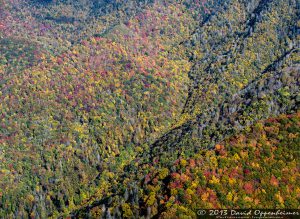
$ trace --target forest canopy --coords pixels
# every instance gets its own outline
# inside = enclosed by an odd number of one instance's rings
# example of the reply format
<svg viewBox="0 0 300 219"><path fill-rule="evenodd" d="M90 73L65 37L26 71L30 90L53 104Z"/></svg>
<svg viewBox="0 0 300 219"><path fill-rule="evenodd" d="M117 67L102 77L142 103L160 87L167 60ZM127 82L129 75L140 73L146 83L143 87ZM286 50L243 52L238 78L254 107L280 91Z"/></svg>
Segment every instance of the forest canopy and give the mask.
<svg viewBox="0 0 300 219"><path fill-rule="evenodd" d="M299 32L299 1L271 0L192 0L90 1L50 0L46 1L28 0L0 0L0 218L197 218L197 209L257 208L298 209L300 188L299 163L299 107L300 99Z"/></svg>

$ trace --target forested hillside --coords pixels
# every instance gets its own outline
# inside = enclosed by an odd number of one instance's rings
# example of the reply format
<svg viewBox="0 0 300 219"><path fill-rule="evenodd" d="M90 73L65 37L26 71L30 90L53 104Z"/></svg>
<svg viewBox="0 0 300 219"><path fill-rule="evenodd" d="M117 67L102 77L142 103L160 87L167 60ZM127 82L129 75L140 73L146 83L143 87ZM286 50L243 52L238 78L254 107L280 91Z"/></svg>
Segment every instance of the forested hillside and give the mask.
<svg viewBox="0 0 300 219"><path fill-rule="evenodd" d="M138 1L72 0L0 0L0 218L196 218L196 211L200 208L300 208L299 142L300 64L300 2L296 0L145 0Z"/></svg>

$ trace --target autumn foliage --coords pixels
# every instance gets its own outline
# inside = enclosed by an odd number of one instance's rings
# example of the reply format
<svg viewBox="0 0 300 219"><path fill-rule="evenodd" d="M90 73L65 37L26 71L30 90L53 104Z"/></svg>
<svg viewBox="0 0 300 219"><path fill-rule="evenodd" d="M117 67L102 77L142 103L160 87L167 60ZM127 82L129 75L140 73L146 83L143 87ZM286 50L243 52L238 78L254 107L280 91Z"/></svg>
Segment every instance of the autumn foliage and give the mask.
<svg viewBox="0 0 300 219"><path fill-rule="evenodd" d="M195 218L196 208L299 208L299 134L299 36L298 5L297 1L276 0L272 1L212 0L111 0L55 0L49 1L27 0L0 0L0 218Z"/></svg>

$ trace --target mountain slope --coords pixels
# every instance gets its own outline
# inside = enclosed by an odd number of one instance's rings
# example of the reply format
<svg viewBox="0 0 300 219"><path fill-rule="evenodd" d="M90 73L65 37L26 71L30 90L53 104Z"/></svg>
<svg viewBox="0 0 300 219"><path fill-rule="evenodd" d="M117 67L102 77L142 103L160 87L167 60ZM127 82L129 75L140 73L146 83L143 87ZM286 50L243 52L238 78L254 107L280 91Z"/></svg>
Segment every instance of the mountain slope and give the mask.
<svg viewBox="0 0 300 219"><path fill-rule="evenodd" d="M173 0L155 1L71 1L67 0L47 1L11 1L1 0L0 45L0 217L9 218L53 218L70 216L75 218L136 217L173 218L177 213L195 217L194 210L199 207L249 207L249 201L253 199L256 207L298 207L296 193L299 186L298 178L288 182L280 181L277 169L273 174L272 183L290 187L287 191L275 185L277 201L270 200L260 192L269 178L256 182L252 174L248 179L238 178L240 185L231 188L219 185L218 181L234 170L229 168L220 176L218 163L215 167L216 171L203 178L203 174L213 165L204 158L206 153L215 162L248 166L240 157L253 152L247 141L257 141L266 134L267 138L256 149L270 154L272 149L275 163L287 162L288 168L297 175L299 162L288 160L283 143L291 150L296 151L299 144L298 136L300 71L299 54L299 2L292 0L229 0L177 1ZM240 153L239 145L228 143L242 132L246 140L241 143L246 152ZM270 168L274 164L253 158L253 161ZM280 116L269 128L265 119ZM255 128L248 128L259 121L259 133L254 136ZM279 130L283 137L273 136L271 129ZM178 176L194 168L189 178ZM260 199L248 195L249 190L256 191ZM195 193L203 195L202 201L195 201ZM190 186L196 183L202 186Z"/></svg>
<svg viewBox="0 0 300 219"><path fill-rule="evenodd" d="M122 209L126 208L136 216L140 214L147 215L147 209L143 204L146 197L152 198L151 193L145 188L148 197L140 191L141 178L148 177L149 170L166 167L171 172L174 162L181 157L190 157L196 152L206 147L213 148L215 144L247 127L255 121L284 113L296 112L299 107L299 25L295 22L298 18L298 5L294 2L290 2L293 7L288 7L288 3L281 1L263 1L246 3L232 0L231 6L226 6L228 11L212 16L204 22L194 34L202 33L211 37L210 41L205 39L205 36L199 37L200 45L193 39L184 43L189 46L194 45L197 49L191 51L200 56L199 60L194 54L193 59L194 66L190 73L192 84L182 116L173 129L165 134L150 146L129 166L125 168L126 172L121 178L113 189L121 192L115 192L110 198L97 200L90 203L88 208L85 207L73 213L77 216L88 211L93 212L93 207L105 205L107 207L115 206L118 202ZM237 15L229 17L234 21L238 17L244 17L244 25L236 26L236 33L230 29L227 36L222 32L220 36L220 41L216 40L216 34L219 34L217 27L218 23L227 20L227 13ZM148 211L148 215L156 215L160 208L159 201L163 198L158 195ZM268 46L254 46L253 42L264 44L269 38L272 43ZM274 13L278 13L274 26L270 25L270 20ZM122 200L127 197L127 193L131 194L128 205L122 205ZM245 10L244 15L231 11L237 7ZM258 62L254 60L258 54L263 61ZM282 29L278 30L277 24L282 22ZM280 4L282 12L275 12ZM154 194L160 189L152 187ZM234 48L234 51L227 51L226 48ZM274 28L273 36L268 33ZM207 34L212 30L216 30L211 35ZM236 73L233 68L241 68ZM295 13L291 13L292 8L294 7ZM117 209L113 214L122 211ZM204 50L204 56L199 52ZM289 19L288 23L285 16Z"/></svg>
<svg viewBox="0 0 300 219"><path fill-rule="evenodd" d="M222 209L239 207L255 209L262 208L280 208L295 209L299 208L299 165L297 161L299 158L299 113L288 116L284 115L261 122L256 123L255 125L238 135L229 138L219 144L217 144L213 150L201 150L197 153L188 159L180 158L174 162L171 169L156 169L148 173L145 180L150 181L144 184L145 191L144 198L146 206L151 206L152 213L158 204L158 211L156 217L165 218L176 218L176 215L196 217L197 209L208 208L218 208Z"/></svg>

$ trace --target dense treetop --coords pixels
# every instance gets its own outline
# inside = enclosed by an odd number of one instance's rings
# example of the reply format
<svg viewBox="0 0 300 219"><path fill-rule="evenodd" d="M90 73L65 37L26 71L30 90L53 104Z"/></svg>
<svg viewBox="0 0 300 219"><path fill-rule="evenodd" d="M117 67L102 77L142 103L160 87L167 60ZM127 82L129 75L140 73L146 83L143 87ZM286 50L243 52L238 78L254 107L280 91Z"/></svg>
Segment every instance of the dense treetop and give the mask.
<svg viewBox="0 0 300 219"><path fill-rule="evenodd" d="M86 1L55 0L49 1L25 0L0 0L0 218L52 218L72 216L88 218L111 217L136 218L147 217L174 218L182 216L195 219L195 208L268 208L299 208L299 164L296 152L299 148L299 75L299 45L300 39L299 2L292 0L250 0L200 0Z"/></svg>

